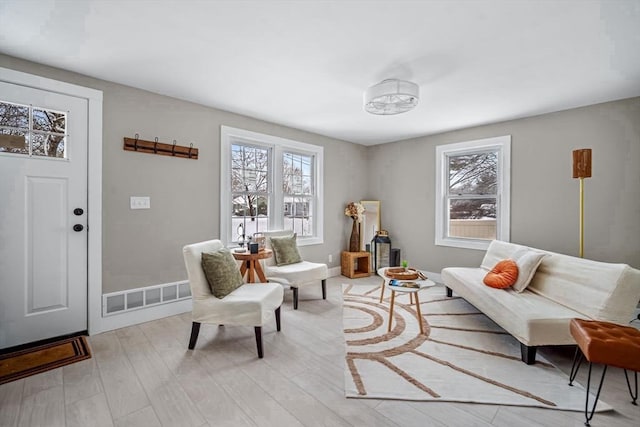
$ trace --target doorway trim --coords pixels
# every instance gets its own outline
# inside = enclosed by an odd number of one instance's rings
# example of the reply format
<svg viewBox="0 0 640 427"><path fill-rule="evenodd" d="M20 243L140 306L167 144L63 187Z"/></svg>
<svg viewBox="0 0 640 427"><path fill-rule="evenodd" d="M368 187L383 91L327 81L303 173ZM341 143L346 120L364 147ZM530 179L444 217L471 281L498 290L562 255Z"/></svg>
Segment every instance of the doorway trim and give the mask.
<svg viewBox="0 0 640 427"><path fill-rule="evenodd" d="M88 293L87 310L87 317L88 331L90 335L102 332L102 318L101 314L102 294L102 111L103 91L80 86L14 70L0 67L0 81L4 82L86 99L88 103L87 118L88 116L87 137L88 152L87 165L88 210L87 225L88 236L87 259L87 289Z"/></svg>

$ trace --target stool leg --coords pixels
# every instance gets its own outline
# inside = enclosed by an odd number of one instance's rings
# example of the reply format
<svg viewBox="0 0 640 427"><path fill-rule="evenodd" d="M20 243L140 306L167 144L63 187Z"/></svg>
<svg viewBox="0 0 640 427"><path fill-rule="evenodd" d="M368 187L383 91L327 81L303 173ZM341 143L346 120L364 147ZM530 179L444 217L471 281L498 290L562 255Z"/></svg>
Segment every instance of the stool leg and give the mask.
<svg viewBox="0 0 640 427"><path fill-rule="evenodd" d="M603 383L604 379L608 366L609 365L604 365L602 376L600 382L591 413L589 415L588 406L590 385L592 365L593 365L591 361L589 364L588 380L586 392L585 411L585 417L586 419L585 426L590 427L590 421L593 417L597 404Z"/></svg>
<svg viewBox="0 0 640 427"><path fill-rule="evenodd" d="M573 381L575 378L581 365L583 359L583 355L581 351L579 346L576 346L576 351L574 355L574 358L570 375L570 380L568 385L573 386Z"/></svg>
<svg viewBox="0 0 640 427"><path fill-rule="evenodd" d="M632 400L632 404L637 406L638 390L638 383L637 372L634 371L635 385L635 393L633 393L631 387L626 368L624 371L625 377L627 384Z"/></svg>

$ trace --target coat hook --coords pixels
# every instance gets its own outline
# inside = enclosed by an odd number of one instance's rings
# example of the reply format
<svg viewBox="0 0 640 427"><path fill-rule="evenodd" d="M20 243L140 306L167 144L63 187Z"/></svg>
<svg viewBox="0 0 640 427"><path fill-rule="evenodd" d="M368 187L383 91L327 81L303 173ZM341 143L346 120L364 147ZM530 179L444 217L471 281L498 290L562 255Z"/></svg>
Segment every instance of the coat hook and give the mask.
<svg viewBox="0 0 640 427"><path fill-rule="evenodd" d="M189 158L193 157L192 156L192 153L193 143L191 143L189 148L188 157Z"/></svg>
<svg viewBox="0 0 640 427"><path fill-rule="evenodd" d="M158 141L158 137L155 137L154 148L154 154L157 154L157 147Z"/></svg>
<svg viewBox="0 0 640 427"><path fill-rule="evenodd" d="M172 156L175 156L175 151L176 143L177 143L175 139L173 140L172 151Z"/></svg>
<svg viewBox="0 0 640 427"><path fill-rule="evenodd" d="M135 135L134 148L134 150L137 151L138 147L137 147L139 136L139 135L137 132Z"/></svg>

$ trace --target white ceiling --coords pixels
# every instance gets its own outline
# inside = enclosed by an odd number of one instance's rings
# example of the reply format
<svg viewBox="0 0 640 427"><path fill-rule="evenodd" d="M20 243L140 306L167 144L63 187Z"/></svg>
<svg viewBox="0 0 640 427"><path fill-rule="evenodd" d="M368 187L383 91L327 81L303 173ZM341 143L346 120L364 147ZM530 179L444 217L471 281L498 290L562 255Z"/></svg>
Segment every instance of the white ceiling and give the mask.
<svg viewBox="0 0 640 427"><path fill-rule="evenodd" d="M163 94L364 145L376 144L640 95L640 0L476 1L120 1L0 0L0 49L2 53ZM416 110L396 116L374 116L363 111L362 96L367 87L387 78L408 79L420 85L421 99Z"/></svg>

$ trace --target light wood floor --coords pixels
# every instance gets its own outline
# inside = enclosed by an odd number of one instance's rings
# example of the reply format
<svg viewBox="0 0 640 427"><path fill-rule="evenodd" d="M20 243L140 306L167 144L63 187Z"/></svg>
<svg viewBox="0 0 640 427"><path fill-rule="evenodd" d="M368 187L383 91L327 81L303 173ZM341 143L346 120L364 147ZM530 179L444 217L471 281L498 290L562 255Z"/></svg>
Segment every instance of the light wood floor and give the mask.
<svg viewBox="0 0 640 427"><path fill-rule="evenodd" d="M299 311L292 311L290 291L286 293L282 316L282 331L276 334L275 323L264 328L265 358L258 360L252 327L222 327L203 325L195 351L186 350L191 326L188 313L90 337L93 358L66 367L0 386L0 426L311 426L583 426L583 413L505 406L435 402L411 402L384 400L348 399L344 398L344 346L342 332L341 285L350 281L342 276L328 279L328 300L322 301L319 287L302 290ZM615 408L615 412L597 413L591 426L640 426L640 406L631 405L622 370L609 369L601 398ZM570 348L542 349L542 353L564 371L569 372L573 352ZM578 379L585 384L586 370L583 366ZM374 277L360 280L378 281Z"/></svg>

